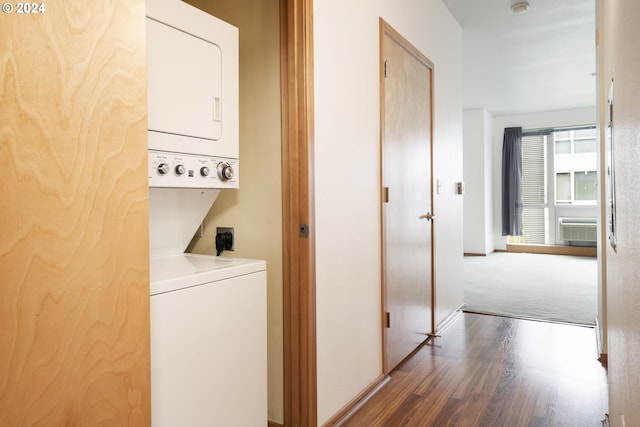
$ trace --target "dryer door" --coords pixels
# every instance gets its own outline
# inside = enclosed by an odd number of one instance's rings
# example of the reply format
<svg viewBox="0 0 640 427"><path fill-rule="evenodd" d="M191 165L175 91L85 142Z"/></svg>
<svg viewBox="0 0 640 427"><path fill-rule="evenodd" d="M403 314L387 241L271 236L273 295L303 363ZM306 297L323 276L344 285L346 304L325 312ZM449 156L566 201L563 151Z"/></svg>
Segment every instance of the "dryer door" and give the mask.
<svg viewBox="0 0 640 427"><path fill-rule="evenodd" d="M194 137L214 141L221 139L222 135L222 63L222 52L219 46L215 44L151 19L147 19L148 91L148 120L149 130L169 134Z"/></svg>

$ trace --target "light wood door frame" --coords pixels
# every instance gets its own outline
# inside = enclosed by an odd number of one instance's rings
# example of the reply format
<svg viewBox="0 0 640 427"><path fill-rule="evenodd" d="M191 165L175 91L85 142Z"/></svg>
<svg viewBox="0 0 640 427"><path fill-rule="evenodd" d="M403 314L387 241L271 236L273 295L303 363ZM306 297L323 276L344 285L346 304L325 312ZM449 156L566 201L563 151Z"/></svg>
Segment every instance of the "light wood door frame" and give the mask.
<svg viewBox="0 0 640 427"><path fill-rule="evenodd" d="M282 153L283 253L284 395L284 426L289 427L315 427L317 422L316 316L315 267L315 230L314 215L313 136L314 132L313 113L313 0L280 0L281 25Z"/></svg>
<svg viewBox="0 0 640 427"><path fill-rule="evenodd" d="M433 182L433 120L434 114L433 110L434 88L434 64L404 37L383 19L379 18L380 73L380 168L380 188L384 193L383 173L382 169L383 149L385 130L384 126L385 122L385 75L383 49L384 36L387 36L420 62L430 69L430 126L429 130L430 138L430 190L430 207L432 214L434 205ZM381 292L382 300L381 304L382 310L381 315L382 351L383 373L388 374L394 367L388 365L386 327L386 295L384 247L381 247ZM428 338L434 334L435 324L435 307L436 293L434 269L434 224L431 220L431 269L430 274L431 290L431 330ZM380 228L381 238L381 244L384 245L384 211L384 203L380 203L380 214L381 222ZM381 201L384 202L385 195L381 193Z"/></svg>

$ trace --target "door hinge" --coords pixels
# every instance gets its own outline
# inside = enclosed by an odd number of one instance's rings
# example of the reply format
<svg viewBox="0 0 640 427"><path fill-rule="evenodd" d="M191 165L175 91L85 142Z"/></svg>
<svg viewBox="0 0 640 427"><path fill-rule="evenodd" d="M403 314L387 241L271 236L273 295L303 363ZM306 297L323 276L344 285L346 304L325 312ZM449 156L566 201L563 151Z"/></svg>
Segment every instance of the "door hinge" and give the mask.
<svg viewBox="0 0 640 427"><path fill-rule="evenodd" d="M387 68L388 62L386 59L384 62L384 77L387 78Z"/></svg>
<svg viewBox="0 0 640 427"><path fill-rule="evenodd" d="M383 187L383 203L389 203L389 188L387 187Z"/></svg>
<svg viewBox="0 0 640 427"><path fill-rule="evenodd" d="M385 322L386 328L390 328L390 312L386 312L385 315Z"/></svg>

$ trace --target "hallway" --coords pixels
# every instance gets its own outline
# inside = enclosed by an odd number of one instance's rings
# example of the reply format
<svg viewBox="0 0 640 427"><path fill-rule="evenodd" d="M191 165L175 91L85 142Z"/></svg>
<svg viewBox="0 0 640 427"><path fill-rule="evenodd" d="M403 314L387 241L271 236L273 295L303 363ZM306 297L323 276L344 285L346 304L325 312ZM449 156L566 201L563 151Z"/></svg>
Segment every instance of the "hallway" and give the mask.
<svg viewBox="0 0 640 427"><path fill-rule="evenodd" d="M358 411L344 426L478 426L504 427L547 426L559 427L599 426L607 411L607 371L597 360L595 329L584 327L465 313L460 315L438 338L421 348L401 366L390 374L391 380Z"/></svg>

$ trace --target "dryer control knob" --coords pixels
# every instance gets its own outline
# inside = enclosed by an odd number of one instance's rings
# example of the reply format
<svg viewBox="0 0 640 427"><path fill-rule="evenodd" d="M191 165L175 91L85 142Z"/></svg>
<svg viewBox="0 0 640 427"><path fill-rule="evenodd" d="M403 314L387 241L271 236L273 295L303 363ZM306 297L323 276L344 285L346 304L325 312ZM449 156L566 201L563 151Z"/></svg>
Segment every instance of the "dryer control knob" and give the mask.
<svg viewBox="0 0 640 427"><path fill-rule="evenodd" d="M210 173L210 171L208 167L204 166L202 168L201 166L200 172L201 176L205 177L209 175Z"/></svg>
<svg viewBox="0 0 640 427"><path fill-rule="evenodd" d="M160 175L164 175L168 173L170 169L168 164L164 163L162 163L157 167L157 171Z"/></svg>
<svg viewBox="0 0 640 427"><path fill-rule="evenodd" d="M217 169L218 174L219 178L223 181L226 181L234 177L234 171L232 167L229 163L225 162L222 162L218 164Z"/></svg>
<svg viewBox="0 0 640 427"><path fill-rule="evenodd" d="M181 164L177 164L175 168L175 171L177 175L183 175L186 171L185 166Z"/></svg>

